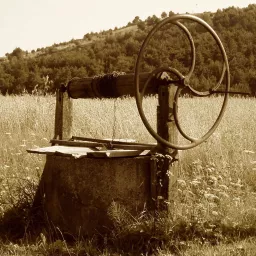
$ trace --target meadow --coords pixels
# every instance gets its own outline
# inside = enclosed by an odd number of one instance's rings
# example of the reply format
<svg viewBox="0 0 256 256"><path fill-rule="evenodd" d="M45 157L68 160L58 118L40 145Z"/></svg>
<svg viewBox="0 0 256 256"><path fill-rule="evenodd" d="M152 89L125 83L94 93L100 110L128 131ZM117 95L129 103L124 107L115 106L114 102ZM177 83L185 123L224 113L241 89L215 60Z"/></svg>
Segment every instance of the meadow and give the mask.
<svg viewBox="0 0 256 256"><path fill-rule="evenodd" d="M214 134L204 143L193 149L180 152L178 191L172 216L169 220L160 216L157 225L158 235L168 241L166 248L158 249L158 255L255 255L256 245L256 143L255 135L256 113L256 99L236 97L230 99L227 110L220 125ZM43 230L35 239L27 230L30 221L27 213L32 202L44 166L45 156L26 153L26 149L40 147L49 146L49 140L53 138L54 126L55 98L51 96L24 95L20 96L0 96L0 143L0 255L121 255L122 248L107 247L100 250L96 248L89 241L79 241L74 245L70 246L63 240L52 241L47 238L47 230ZM130 138L142 142L155 142L141 121L133 98L116 99L74 100L74 106L73 135L97 138ZM198 137L207 131L217 116L222 100L221 96L211 98L185 98L180 101L179 112L182 126L188 134L194 137ZM148 96L144 101L145 113L154 128L156 125L156 114L157 98ZM122 241L128 238L117 236L125 231L133 232L134 223L126 223L119 225L114 244L122 245ZM147 230L148 222L137 222L136 232L142 229ZM180 143L188 143L181 138Z"/></svg>

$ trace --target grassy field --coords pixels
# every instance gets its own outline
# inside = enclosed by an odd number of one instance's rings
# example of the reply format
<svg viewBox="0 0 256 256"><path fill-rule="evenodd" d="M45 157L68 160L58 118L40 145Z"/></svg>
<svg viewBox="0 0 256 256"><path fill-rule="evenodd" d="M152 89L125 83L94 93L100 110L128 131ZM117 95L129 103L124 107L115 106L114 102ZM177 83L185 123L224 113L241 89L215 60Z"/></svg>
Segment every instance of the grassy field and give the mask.
<svg viewBox="0 0 256 256"><path fill-rule="evenodd" d="M180 160L177 202L173 214L172 219L168 220L159 218L159 234L169 241L167 248L158 251L158 255L255 255L256 245L256 143L255 135L256 113L256 100L247 98L232 98L229 103L228 108L220 125L214 135L205 143L193 149L180 152ZM2 243L0 247L0 255L121 255L122 248L104 248L100 251L94 247L92 241L79 241L74 245L67 245L65 241L51 241L47 239L46 231L34 239L27 230L29 220L27 214L39 181L44 165L45 158L41 155L28 154L25 149L45 146L49 146L49 140L53 138L54 124L55 98L51 96L33 96L25 95L17 97L13 96L0 97L0 139L1 143L0 154L0 232ZM125 98L114 100L74 100L74 118L73 135L101 138L131 138L141 142L155 142L144 127L137 112L134 99ZM188 98L181 100L179 111L182 125L189 135L196 137L202 135L211 125L218 113L222 101L221 97L202 99L194 99ZM145 98L144 105L148 118L154 128L156 125L156 97ZM118 228L129 230L128 224ZM123 238L116 236L120 243ZM181 138L181 143L188 143ZM139 228L146 223L140 223Z"/></svg>

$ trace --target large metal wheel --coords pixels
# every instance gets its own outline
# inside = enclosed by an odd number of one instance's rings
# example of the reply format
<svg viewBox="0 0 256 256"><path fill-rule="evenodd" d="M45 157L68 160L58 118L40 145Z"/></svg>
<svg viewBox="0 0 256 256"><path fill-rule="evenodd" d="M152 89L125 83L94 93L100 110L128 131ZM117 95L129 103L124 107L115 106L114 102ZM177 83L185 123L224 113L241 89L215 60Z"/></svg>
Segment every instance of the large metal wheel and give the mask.
<svg viewBox="0 0 256 256"><path fill-rule="evenodd" d="M137 60L135 70L135 94L137 107L141 118L145 126L151 135L161 144L168 147L179 150L183 150L192 148L206 141L214 132L220 123L226 109L228 98L228 94L230 87L230 74L228 61L225 50L216 32L204 21L196 16L188 15L176 15L165 19L157 24L149 33L143 43L140 49ZM151 74L141 90L139 80L140 68L144 52L150 40L156 32L168 23L175 24L185 32L190 42L192 59L190 68L188 74L184 76L176 69L168 67L160 67L151 72ZM178 87L173 105L174 118L177 128L183 137L190 141L190 144L182 145L174 144L164 139L156 133L149 123L146 117L142 106L143 98L146 88L151 78L163 72L167 72L175 75L179 80L174 82ZM178 116L178 99L180 94L184 88L189 89L194 96L207 96L211 94L211 91L215 90L219 87L223 80L225 75L225 81L226 83L223 102L219 115L214 123L207 133L198 139L193 138L187 135L183 130L180 124ZM194 70L195 64L195 49L193 40L191 35L185 26L179 20L191 20L200 24L209 31L217 44L223 59L223 63L222 72L219 80L215 86L209 90L201 92L191 87L189 83L190 78Z"/></svg>

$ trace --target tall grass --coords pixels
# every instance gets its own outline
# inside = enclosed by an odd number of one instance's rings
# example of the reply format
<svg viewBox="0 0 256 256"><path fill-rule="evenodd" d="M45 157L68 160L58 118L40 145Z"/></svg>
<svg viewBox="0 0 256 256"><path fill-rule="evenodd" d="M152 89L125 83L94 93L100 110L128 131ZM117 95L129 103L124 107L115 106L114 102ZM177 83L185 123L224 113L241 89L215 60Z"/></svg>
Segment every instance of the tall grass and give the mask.
<svg viewBox="0 0 256 256"><path fill-rule="evenodd" d="M0 96L1 105L0 110L0 114L1 118L0 123L0 139L1 143L0 156L0 161L1 201L1 206L0 213L12 205L16 199L13 196L12 190L15 190L15 183L24 183L25 180L34 180L38 182L37 175L41 173L44 165L44 158L33 155L27 154L26 149L36 147L49 145L48 142L52 135L53 126L54 106L53 98L49 97L38 97L25 95L21 97L9 96L6 97ZM4 201L5 195L9 198L3 205L2 201Z"/></svg>
<svg viewBox="0 0 256 256"><path fill-rule="evenodd" d="M196 148L180 152L179 176L178 181L178 192L172 219L169 223L164 224L170 228L164 233L168 237L174 237L178 231L184 231L192 239L196 234L195 230L201 230L201 239L206 239L212 236L216 239L217 235L224 237L226 236L247 237L255 234L256 220L256 152L255 126L256 120L256 100L252 98L232 98L229 103L228 108L220 125L214 134L207 141ZM53 137L54 125L55 97L50 96L0 96L0 139L1 143L0 154L0 216L4 217L13 208L19 209L29 208L31 203L44 166L45 157L41 155L28 154L25 149L38 147L49 146L49 140ZM130 98L125 98L114 100L109 99L101 100L74 100L74 112L73 135L88 137L105 138L131 138L141 142L154 142L154 140L143 125L136 108L135 100ZM222 97L213 98L187 98L180 100L179 113L182 126L189 135L199 137L209 128L216 117L221 105ZM157 98L149 97L144 100L145 112L152 126L156 128L156 114ZM17 219L22 213L18 211L9 218ZM180 143L189 143L181 138L180 138ZM22 219L26 225L27 219Z"/></svg>

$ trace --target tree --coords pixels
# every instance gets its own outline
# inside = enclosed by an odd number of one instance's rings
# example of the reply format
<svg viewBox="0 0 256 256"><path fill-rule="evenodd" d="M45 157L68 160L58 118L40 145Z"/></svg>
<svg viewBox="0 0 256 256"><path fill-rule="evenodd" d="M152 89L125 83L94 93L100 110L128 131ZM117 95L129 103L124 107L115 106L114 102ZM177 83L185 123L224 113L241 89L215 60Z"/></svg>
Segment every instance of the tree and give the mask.
<svg viewBox="0 0 256 256"><path fill-rule="evenodd" d="M126 56L123 55L118 58L117 67L116 65L117 69L117 70L124 71L124 72L128 72L132 71L132 70L134 67L134 62L133 58Z"/></svg>
<svg viewBox="0 0 256 256"><path fill-rule="evenodd" d="M27 89L28 93L32 93L32 91L36 88L42 88L44 84L44 80L40 77L40 74L37 68L36 70L32 71L30 71L26 82L26 91Z"/></svg>
<svg viewBox="0 0 256 256"><path fill-rule="evenodd" d="M162 12L161 17L163 19L167 17L167 13L166 12Z"/></svg>
<svg viewBox="0 0 256 256"><path fill-rule="evenodd" d="M141 21L139 17L140 16L136 16L133 21L132 24L136 25Z"/></svg>
<svg viewBox="0 0 256 256"><path fill-rule="evenodd" d="M201 14L200 13L199 17L209 24L211 26L213 26L212 18L211 17L211 13L209 12L205 12Z"/></svg>
<svg viewBox="0 0 256 256"><path fill-rule="evenodd" d="M170 17L174 15L176 14L172 11L169 12L169 17Z"/></svg>
<svg viewBox="0 0 256 256"><path fill-rule="evenodd" d="M160 19L155 15L154 14L151 18L150 16L146 19L146 23L149 27L150 26L154 25L160 21Z"/></svg>
<svg viewBox="0 0 256 256"><path fill-rule="evenodd" d="M51 82L48 86L52 93L57 85L75 76L91 76L115 70L130 71L134 68L135 57L150 28L156 24L160 19L154 15L143 22L137 15L132 21L132 25L137 25L138 30L132 30L128 33L114 33L110 35L110 30L99 33L86 33L84 39L99 39L85 45L74 39L70 42L80 44L65 48L60 51L55 47L37 48L37 54L28 55L20 48L14 49L12 53L7 53L5 58L0 61L0 92L5 93L22 93L26 87L28 92L33 90L34 86L42 84L42 89L45 91L44 78L48 77ZM200 15L208 24L213 25L225 48L229 61L232 83L244 90L249 86L256 91L256 58L256 5L250 5L246 8L241 9L232 7L224 10L219 10L215 13L204 13ZM146 49L141 67L141 71L149 71L163 64L177 68L180 72L185 74L190 65L191 59L190 54L191 50L186 35L176 26L165 26L152 37ZM210 86L213 80L218 80L223 65L221 53L212 36L198 23L183 22L192 33L196 51L196 61L195 76L199 79L195 80L195 85L199 81L200 88ZM173 16L175 12L169 11L169 17ZM161 18L167 16L163 11ZM60 44L64 46L69 42Z"/></svg>
<svg viewBox="0 0 256 256"><path fill-rule="evenodd" d="M139 22L138 22L137 26L139 30L140 30L144 31L146 27L145 22L141 21Z"/></svg>
<svg viewBox="0 0 256 256"><path fill-rule="evenodd" d="M19 48L15 48L11 54L7 54L9 55L7 56L10 61L13 57L16 57L18 59L22 59L24 57L25 53L22 49L18 47Z"/></svg>
<svg viewBox="0 0 256 256"><path fill-rule="evenodd" d="M86 40L90 41L92 39L92 35L88 33L84 35L83 39Z"/></svg>
<svg viewBox="0 0 256 256"><path fill-rule="evenodd" d="M113 44L116 40L115 41L115 36L111 35L107 35L105 39L105 42L108 44Z"/></svg>
<svg viewBox="0 0 256 256"><path fill-rule="evenodd" d="M0 92L4 95L13 93L12 92L13 85L14 79L15 78L11 75L6 73L3 68L4 67L0 66Z"/></svg>
<svg viewBox="0 0 256 256"><path fill-rule="evenodd" d="M247 78L250 91L252 94L252 95L256 96L256 71L254 70L249 70L248 73L248 78Z"/></svg>
<svg viewBox="0 0 256 256"><path fill-rule="evenodd" d="M139 47L138 43L136 43L138 42L132 39L129 39L126 43L125 47L126 51L126 55L129 56L133 56L133 55L138 53Z"/></svg>

